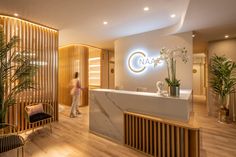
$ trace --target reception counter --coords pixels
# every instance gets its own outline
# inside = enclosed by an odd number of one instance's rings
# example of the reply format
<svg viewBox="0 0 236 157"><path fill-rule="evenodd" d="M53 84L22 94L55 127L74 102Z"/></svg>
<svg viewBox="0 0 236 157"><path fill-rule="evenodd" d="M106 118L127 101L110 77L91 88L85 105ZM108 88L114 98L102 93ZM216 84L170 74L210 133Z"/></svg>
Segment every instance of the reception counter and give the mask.
<svg viewBox="0 0 236 157"><path fill-rule="evenodd" d="M104 89L94 89L90 91L90 95L89 102L90 106L89 121L89 127L91 132L101 135L119 142L123 144L124 136L124 112L132 112L151 116L155 117L184 122L189 122L190 114L192 110L192 94L191 90L180 90L180 97L171 97L166 94L161 95L157 95L157 93L139 92L118 90Z"/></svg>

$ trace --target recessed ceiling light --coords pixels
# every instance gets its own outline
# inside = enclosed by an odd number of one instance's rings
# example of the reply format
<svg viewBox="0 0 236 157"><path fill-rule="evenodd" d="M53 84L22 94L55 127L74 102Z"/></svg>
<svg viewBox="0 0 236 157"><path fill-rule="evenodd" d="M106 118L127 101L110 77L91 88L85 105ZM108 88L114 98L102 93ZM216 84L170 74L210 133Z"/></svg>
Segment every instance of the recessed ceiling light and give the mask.
<svg viewBox="0 0 236 157"><path fill-rule="evenodd" d="M145 11L149 11L149 7L144 7L143 11L144 10Z"/></svg>
<svg viewBox="0 0 236 157"><path fill-rule="evenodd" d="M176 16L176 14L171 14L170 16L171 18L175 18Z"/></svg>
<svg viewBox="0 0 236 157"><path fill-rule="evenodd" d="M225 35L226 40L228 37L229 39L229 35Z"/></svg>
<svg viewBox="0 0 236 157"><path fill-rule="evenodd" d="M106 21L104 21L103 24L106 25L109 23Z"/></svg>
<svg viewBox="0 0 236 157"><path fill-rule="evenodd" d="M15 15L16 17L20 15L18 13L14 13L14 17Z"/></svg>

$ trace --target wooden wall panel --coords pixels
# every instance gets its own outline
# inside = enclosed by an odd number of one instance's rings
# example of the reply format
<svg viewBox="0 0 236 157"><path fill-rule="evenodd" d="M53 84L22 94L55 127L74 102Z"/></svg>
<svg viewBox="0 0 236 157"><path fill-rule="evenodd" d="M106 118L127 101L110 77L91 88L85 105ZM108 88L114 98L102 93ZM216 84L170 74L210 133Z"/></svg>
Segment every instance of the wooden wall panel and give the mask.
<svg viewBox="0 0 236 157"><path fill-rule="evenodd" d="M60 48L59 51L59 103L65 105L71 105L72 99L70 93L70 89L69 84L72 79L75 72L79 72L79 60L80 62L79 54L78 56L75 52L75 47L73 46L69 46L71 47Z"/></svg>
<svg viewBox="0 0 236 157"><path fill-rule="evenodd" d="M81 86L83 90L81 90L81 95L82 99L80 101L80 106L87 106L88 104L88 63L89 53L89 49L86 47L82 46L78 46L76 47L77 51L77 52L81 52L79 54L81 59L80 62L80 74Z"/></svg>
<svg viewBox="0 0 236 157"><path fill-rule="evenodd" d="M109 52L106 50L102 50L101 55L101 88L109 88Z"/></svg>
<svg viewBox="0 0 236 157"><path fill-rule="evenodd" d="M85 106L88 105L88 48L84 46L70 45L72 46L69 46L63 47L59 49L59 103L61 104L70 106L72 101L72 96L71 98L70 91L71 87L69 85L71 80L73 79L75 72L79 72L80 73L80 77L81 85L83 89L81 92L81 96L80 103L81 106Z"/></svg>
<svg viewBox="0 0 236 157"><path fill-rule="evenodd" d="M9 41L11 37L15 35L19 36L20 41L15 49L11 53L14 51L19 52L25 50L30 53L30 57L32 58L32 62L39 65L39 69L34 79L37 85L37 90L28 90L20 94L17 98L17 105L10 108L7 117L7 121L12 124L17 125L19 131L23 131L31 128L30 127L26 120L24 112L24 107L29 104L34 103L47 103L51 104L54 109L54 120L58 120L58 92L57 94L58 84L58 31L47 27L13 17L2 15L0 15L0 24L4 29L6 36L6 40ZM12 89L16 83L11 81L9 88L8 86L8 91ZM36 124L39 126L41 124Z"/></svg>

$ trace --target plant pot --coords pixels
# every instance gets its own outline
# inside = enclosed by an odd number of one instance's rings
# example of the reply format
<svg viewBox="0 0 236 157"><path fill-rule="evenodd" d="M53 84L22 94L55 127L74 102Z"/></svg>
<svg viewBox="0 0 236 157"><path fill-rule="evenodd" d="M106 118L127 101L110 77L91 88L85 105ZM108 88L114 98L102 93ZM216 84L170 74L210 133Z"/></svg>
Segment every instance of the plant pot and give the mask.
<svg viewBox="0 0 236 157"><path fill-rule="evenodd" d="M223 123L228 123L229 111L227 108L220 108L218 115L218 122Z"/></svg>
<svg viewBox="0 0 236 157"><path fill-rule="evenodd" d="M169 86L169 95L172 96L178 97L180 94L180 87L178 86Z"/></svg>

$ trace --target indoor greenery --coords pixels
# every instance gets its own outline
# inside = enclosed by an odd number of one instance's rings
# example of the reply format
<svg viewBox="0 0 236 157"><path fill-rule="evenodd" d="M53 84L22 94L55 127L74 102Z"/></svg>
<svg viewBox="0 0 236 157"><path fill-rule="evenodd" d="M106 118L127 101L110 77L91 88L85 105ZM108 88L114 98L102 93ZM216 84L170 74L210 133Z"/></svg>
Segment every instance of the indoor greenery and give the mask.
<svg viewBox="0 0 236 157"><path fill-rule="evenodd" d="M226 105L227 97L230 93L234 92L234 86L236 83L236 70L235 72L236 67L236 63L229 59L224 56L219 56L215 55L211 57L210 62L210 69L209 69L211 76L210 74L210 78L209 82L212 89L215 94L219 95L221 106L221 108L228 108Z"/></svg>
<svg viewBox="0 0 236 157"><path fill-rule="evenodd" d="M0 25L0 123L4 123L5 121L5 117L9 107L16 104L16 98L18 94L28 89L33 89L35 88L35 84L33 80L33 78L36 73L37 69L37 65L35 65L31 58L32 54L32 53L24 51L20 52L16 52L17 46L17 45L20 41L18 37L16 36L11 37L9 41L7 43L4 32L2 27Z"/></svg>
<svg viewBox="0 0 236 157"><path fill-rule="evenodd" d="M187 63L188 60L187 51L185 47L181 48L177 48L172 50L171 49L163 48L161 49L160 54L160 58L158 58L155 62L154 66L156 66L159 62L160 60L164 60L167 65L167 67L168 77L164 79L167 82L168 86L175 86L179 87L180 85L180 79L179 81L176 77L176 60L177 58L181 58L184 63Z"/></svg>

